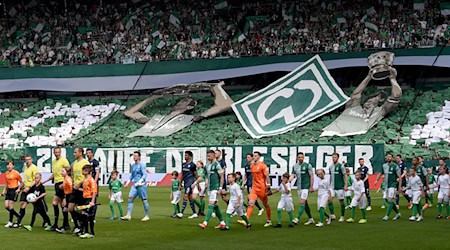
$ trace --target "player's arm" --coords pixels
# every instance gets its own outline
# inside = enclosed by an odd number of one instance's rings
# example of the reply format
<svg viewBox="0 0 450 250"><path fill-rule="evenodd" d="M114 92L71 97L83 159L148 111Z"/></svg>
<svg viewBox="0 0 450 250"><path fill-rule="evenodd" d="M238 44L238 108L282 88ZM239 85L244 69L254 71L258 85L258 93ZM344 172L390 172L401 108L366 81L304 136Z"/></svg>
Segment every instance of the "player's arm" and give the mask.
<svg viewBox="0 0 450 250"><path fill-rule="evenodd" d="M111 182L107 185L109 186L109 190L108 199L111 199L112 193L112 187Z"/></svg>
<svg viewBox="0 0 450 250"><path fill-rule="evenodd" d="M398 183L397 192L400 192L402 190L401 186L402 184L401 173L399 169L398 168L397 175L399 180Z"/></svg>
<svg viewBox="0 0 450 250"><path fill-rule="evenodd" d="M247 177L246 179L246 174L245 172L243 176L241 188L244 188L245 184L247 180L246 181Z"/></svg>
<svg viewBox="0 0 450 250"><path fill-rule="evenodd" d="M315 190L313 189L314 183L314 175L312 170L312 166L310 166L309 173L310 179L310 183L309 192L313 192Z"/></svg>
<svg viewBox="0 0 450 250"><path fill-rule="evenodd" d="M424 167L423 166L423 170L425 170L424 174L426 178L425 179L425 184L424 182L425 186L425 189L428 190L429 190L429 183L428 172L426 168Z"/></svg>
<svg viewBox="0 0 450 250"><path fill-rule="evenodd" d="M425 192L423 184L420 179L421 178L419 178L421 193L421 197L424 198L425 196Z"/></svg>
<svg viewBox="0 0 450 250"><path fill-rule="evenodd" d="M194 175L196 180L197 180L199 176L198 177L198 172L196 171L194 171ZM198 182L197 184L197 188L200 193L201 190L200 183Z"/></svg>
<svg viewBox="0 0 450 250"><path fill-rule="evenodd" d="M96 182L94 182L91 178L91 184L90 182L91 190L94 190L93 193L91 201L89 205L92 206L93 206L95 205L95 201L97 193L97 186Z"/></svg>
<svg viewBox="0 0 450 250"><path fill-rule="evenodd" d="M218 187L222 188L224 183L224 173L223 168L219 173L220 181L220 186ZM222 193L221 189L220 188L219 193Z"/></svg>
<svg viewBox="0 0 450 250"><path fill-rule="evenodd" d="M145 183L147 178L147 173L145 164L142 163L140 167L141 167L141 171L142 175L141 179L138 181L141 181Z"/></svg>
<svg viewBox="0 0 450 250"><path fill-rule="evenodd" d="M237 203L236 208L239 208L241 203L242 197L242 191L239 190L238 193Z"/></svg>
<svg viewBox="0 0 450 250"><path fill-rule="evenodd" d="M22 189L24 185L24 183L20 175L18 173L17 176L18 174L17 180L18 178L19 185L18 190L17 188L16 193L19 193Z"/></svg>
<svg viewBox="0 0 450 250"><path fill-rule="evenodd" d="M286 194L289 194L290 192L285 183L282 183L283 186L285 191L286 191Z"/></svg>
<svg viewBox="0 0 450 250"><path fill-rule="evenodd" d="M368 169L366 170L368 171L364 171L365 173L365 177L363 181L366 182L369 178L368 168L366 166L364 170Z"/></svg>
<svg viewBox="0 0 450 250"><path fill-rule="evenodd" d="M382 175L383 175L382 172L379 172L375 181L374 183L376 186L378 182Z"/></svg>
<svg viewBox="0 0 450 250"><path fill-rule="evenodd" d="M126 182L125 186L131 186L132 180L133 180L135 175L133 169L132 170L132 166L130 163L130 168L131 172L128 182Z"/></svg>
<svg viewBox="0 0 450 250"><path fill-rule="evenodd" d="M264 175L267 187L270 188L271 184L270 183L270 179L269 172L267 167L266 165L264 170L263 168L264 174Z"/></svg>
<svg viewBox="0 0 450 250"><path fill-rule="evenodd" d="M179 181L178 184L178 190L181 191L182 190L181 181Z"/></svg>
<svg viewBox="0 0 450 250"><path fill-rule="evenodd" d="M199 185L199 184L203 179L204 181L204 179L206 172L206 171L200 176L197 175L199 174L196 175L197 177L196 181L191 185L191 188L193 188L197 185ZM182 172L181 175L182 177Z"/></svg>
<svg viewBox="0 0 450 250"><path fill-rule="evenodd" d="M96 167L95 168L97 169L96 173L97 171L94 181L97 183L99 179L100 171L99 163L98 162Z"/></svg>

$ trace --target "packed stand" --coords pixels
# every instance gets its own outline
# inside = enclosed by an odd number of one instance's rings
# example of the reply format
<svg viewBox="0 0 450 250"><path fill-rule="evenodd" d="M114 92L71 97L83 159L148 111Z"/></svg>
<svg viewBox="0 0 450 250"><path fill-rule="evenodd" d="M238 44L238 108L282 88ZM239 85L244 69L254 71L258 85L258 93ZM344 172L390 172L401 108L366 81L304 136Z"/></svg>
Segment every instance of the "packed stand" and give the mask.
<svg viewBox="0 0 450 250"><path fill-rule="evenodd" d="M438 1L393 1L320 1L316 0L302 1L256 1L252 3L242 3L236 0L183 1L143 0L122 1L116 5L103 1L87 4L76 1L50 1L26 0L24 6L7 4L3 19L0 23L0 66L72 65L77 64L133 63L140 61L178 60L187 59L277 55L328 52L336 53L372 49L436 47L450 44L449 18L450 14L450 7Z"/></svg>

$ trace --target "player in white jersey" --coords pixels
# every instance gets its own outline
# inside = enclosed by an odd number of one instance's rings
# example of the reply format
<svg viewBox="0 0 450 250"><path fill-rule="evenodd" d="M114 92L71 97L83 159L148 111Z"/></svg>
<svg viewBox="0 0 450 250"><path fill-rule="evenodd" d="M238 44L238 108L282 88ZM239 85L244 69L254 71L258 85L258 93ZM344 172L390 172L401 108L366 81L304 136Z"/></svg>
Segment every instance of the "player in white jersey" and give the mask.
<svg viewBox="0 0 450 250"><path fill-rule="evenodd" d="M358 172L355 175L356 180L357 181L352 184L352 189L354 193L354 195L350 205L351 209L351 216L347 221L347 222L352 223L354 222L355 213L355 209L358 205L361 210L362 216L358 223L363 224L367 223L366 216L366 209L367 201L364 182L361 178L361 174L362 173Z"/></svg>
<svg viewBox="0 0 450 250"><path fill-rule="evenodd" d="M327 224L331 224L331 216L329 215L325 212L325 208L327 205L331 197L330 186L330 182L325 179L325 173L323 169L319 169L316 174L319 178L317 191L318 191L318 197L317 204L320 215L319 223L316 224L316 227L323 227L324 225L324 221L325 215L328 219Z"/></svg>
<svg viewBox="0 0 450 250"><path fill-rule="evenodd" d="M237 213L246 223L247 230L251 230L251 224L248 220L245 213L244 212L243 197L243 193L241 187L236 182L236 175L235 173L231 173L227 175L227 180L229 185L229 191L227 192L225 191L221 194L225 194L229 193L230 195L229 201L227 206L226 215L226 227L221 228L221 230L229 230L230 225L230 221L233 213Z"/></svg>
<svg viewBox="0 0 450 250"><path fill-rule="evenodd" d="M438 195L438 214L437 219L442 219L442 208L443 204L445 204L446 210L446 215L447 219L450 219L450 206L449 202L450 194L449 189L450 191L450 177L448 173L447 175L447 167L442 165L439 169L439 175L437 180L438 190L439 190Z"/></svg>
<svg viewBox="0 0 450 250"><path fill-rule="evenodd" d="M421 197L424 197L425 195L423 184L420 177L416 174L416 169L417 165L415 164L415 159L413 159L413 162L414 166L410 169L410 178L409 176L407 187L403 190L410 189L411 189L412 193L412 203L413 205L411 218L410 216L409 220L412 221L419 221L423 220L422 211Z"/></svg>
<svg viewBox="0 0 450 250"><path fill-rule="evenodd" d="M288 227L290 228L294 227L293 220L293 212L294 208L291 189L289 181L290 174L286 173L282 175L282 181L278 189L272 192L273 193L280 192L281 194L280 201L278 202L277 209L277 215L278 223L273 227L277 228L281 228L282 227L281 222L281 213L283 209L287 211L289 215L289 223Z"/></svg>

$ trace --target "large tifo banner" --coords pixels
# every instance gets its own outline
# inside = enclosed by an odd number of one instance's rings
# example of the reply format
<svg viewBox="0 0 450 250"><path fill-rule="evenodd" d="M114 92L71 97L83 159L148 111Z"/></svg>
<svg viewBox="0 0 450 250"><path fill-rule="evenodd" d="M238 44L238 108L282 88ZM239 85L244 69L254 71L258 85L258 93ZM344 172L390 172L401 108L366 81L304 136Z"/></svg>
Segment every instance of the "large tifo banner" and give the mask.
<svg viewBox="0 0 450 250"><path fill-rule="evenodd" d="M170 173L175 170L180 172L182 163L184 160L184 153L188 150L192 151L194 156L194 161L202 160L206 161L207 150L214 149L222 150L225 154L226 170L227 173L239 171L244 172L245 161L246 153L258 151L262 154L263 161L268 165L270 173L274 175L279 175L291 171L291 167L295 164L298 151L305 153L305 160L313 165L314 168L326 168L332 161L332 153L336 152L341 155L340 162L345 161L349 167L352 174L358 166L358 159L363 157L372 174L382 167L384 160L384 144L372 144L370 145L307 145L299 146L295 145L273 146L258 146L254 145L242 146L215 146L193 147L168 147L164 148L150 147L100 148L102 147L93 147L94 153L94 157L100 162L101 172L106 175L116 169L122 174L122 180L127 180L126 178L130 170L130 166L133 162L133 152L137 151L141 152L141 161L147 164L148 180L158 185L166 185L170 184ZM26 149L26 153L31 155L35 163L41 172L51 172L51 163L54 157L51 147L41 148L32 147ZM74 148L68 147L63 147L62 152L72 163Z"/></svg>
<svg viewBox="0 0 450 250"><path fill-rule="evenodd" d="M254 138L277 135L287 132L305 124L334 110L345 104L349 99L343 92L331 76L327 69L318 55L316 55L288 74L274 82L265 88L254 93L233 104L232 107L241 124L248 133Z"/></svg>

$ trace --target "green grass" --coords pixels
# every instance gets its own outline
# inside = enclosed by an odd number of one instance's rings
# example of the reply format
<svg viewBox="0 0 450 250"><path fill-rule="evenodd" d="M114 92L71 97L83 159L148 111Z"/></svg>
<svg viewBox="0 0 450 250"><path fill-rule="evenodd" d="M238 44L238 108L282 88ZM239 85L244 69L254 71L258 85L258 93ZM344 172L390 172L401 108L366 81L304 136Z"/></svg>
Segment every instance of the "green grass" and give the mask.
<svg viewBox="0 0 450 250"><path fill-rule="evenodd" d="M46 232L39 226L43 223L38 215L33 231L29 232L24 229L9 229L0 227L4 243L7 238L8 249L57 249L61 248L72 249L132 249L196 249L200 248L209 249L272 249L276 248L337 249L351 248L356 249L384 249L388 248L403 249L411 248L420 249L443 249L448 247L448 233L450 229L450 220L435 220L436 208L429 208L426 212L424 222L408 222L410 211L405 208L405 200L401 198L403 218L398 221L382 222L385 210L380 208L382 200L380 194L373 193L373 210L367 213L368 224L363 225L333 222L330 226L322 228L300 225L294 228L264 228L265 215L258 217L256 207L252 219L253 229L248 231L237 223L237 218L232 218L231 231L225 232L213 228L218 222L217 218L212 218L209 226L205 231L198 227L203 218L189 220L186 215L184 219L173 219L169 217L173 211L169 199L169 188L151 187L147 190L149 195L151 221L147 222L139 221L143 216L143 207L139 200L135 201L132 221L109 221L110 213L107 198L107 190L102 187L100 201L103 205L99 207L96 226L96 239L82 240L69 234L64 235ZM270 197L273 221L276 220L276 205L279 198L279 194ZM314 218L319 218L316 209L316 193L309 198ZM32 206L28 206L23 223L28 224L31 219ZM0 212L0 218L6 222L7 218L6 212L3 208ZM54 192L49 192L46 200L49 205ZM283 212L284 225L287 226L287 213ZM226 212L224 202L220 201L222 212ZM189 206L184 213L189 216L191 211ZM49 216L52 220L53 210L50 206ZM359 220L361 213L357 211L355 220ZM307 220L305 214L299 222L303 223ZM127 196L129 189L124 189L124 196ZM340 208L335 205L337 214ZM299 202L295 201L296 210ZM14 207L18 210L18 204ZM350 213L347 209L346 214Z"/></svg>

